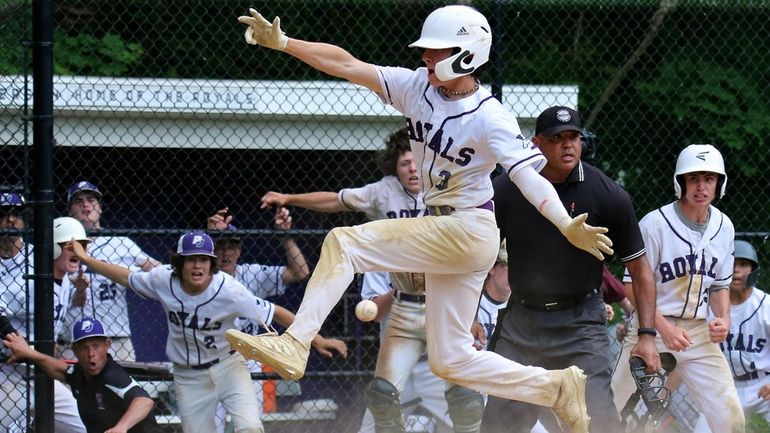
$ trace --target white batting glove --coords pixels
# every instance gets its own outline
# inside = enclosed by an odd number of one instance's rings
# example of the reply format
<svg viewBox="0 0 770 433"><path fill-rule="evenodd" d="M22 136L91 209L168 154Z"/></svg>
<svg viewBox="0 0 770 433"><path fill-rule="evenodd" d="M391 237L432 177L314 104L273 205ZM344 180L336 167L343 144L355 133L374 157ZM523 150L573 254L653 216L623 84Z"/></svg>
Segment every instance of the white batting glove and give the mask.
<svg viewBox="0 0 770 433"><path fill-rule="evenodd" d="M585 223L588 217L587 213L584 213L570 220L565 220L559 229L561 232L574 246L591 254L599 260L604 260L605 256L601 253L603 252L609 255L613 254L612 242L608 237L603 234L609 230L604 227L595 227Z"/></svg>
<svg viewBox="0 0 770 433"><path fill-rule="evenodd" d="M288 41L288 37L280 30L280 18L276 16L272 24L268 21L258 12L254 9L250 7L249 12L251 16L240 16L237 20L241 23L248 25L245 34L245 39L248 44L255 45L259 45L280 51L284 50Z"/></svg>

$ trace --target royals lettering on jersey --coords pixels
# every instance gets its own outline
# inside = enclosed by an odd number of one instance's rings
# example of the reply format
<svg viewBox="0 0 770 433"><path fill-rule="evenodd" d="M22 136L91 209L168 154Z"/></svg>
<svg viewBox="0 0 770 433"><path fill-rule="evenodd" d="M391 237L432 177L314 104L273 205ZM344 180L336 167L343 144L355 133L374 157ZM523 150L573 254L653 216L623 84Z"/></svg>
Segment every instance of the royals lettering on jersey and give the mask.
<svg viewBox="0 0 770 433"><path fill-rule="evenodd" d="M169 321L169 332L166 344L166 356L176 364L195 366L228 356L230 349L224 337L225 330L234 328L237 317L244 317L269 323L275 310L272 305L256 298L240 283L222 271L214 274L211 283L203 292L196 295L187 294L182 288L178 277L172 277L172 269L168 266L160 266L148 272L132 272L129 276L129 287L142 296L157 300L162 304Z"/></svg>
<svg viewBox="0 0 770 433"><path fill-rule="evenodd" d="M730 327L726 340L720 344L720 348L724 354L734 376L739 376L759 370L770 371L770 355L768 348L768 338L770 338L770 303L767 294L758 289L754 288L751 294L743 303L736 305L731 305L730 312Z"/></svg>
<svg viewBox="0 0 770 433"><path fill-rule="evenodd" d="M475 208L494 197L490 176L498 162L510 177L522 168L530 165L537 171L545 165L545 159L538 149L522 136L517 120L484 86L470 96L456 100L447 99L428 83L427 68L413 70L394 67L377 67L383 94L379 95L383 102L391 105L406 117L412 151L419 169L425 204L433 206L447 205L460 209Z"/></svg>
<svg viewBox="0 0 770 433"><path fill-rule="evenodd" d="M709 221L702 233L689 227L680 219L674 207L677 203L671 203L647 214L639 223L647 254L647 258L652 268L657 288L657 310L665 316L693 319L707 319L708 310L708 293L710 289L729 286L732 276L734 227L730 219L716 208L711 205ZM627 269L624 276L624 282L631 282Z"/></svg>
<svg viewBox="0 0 770 433"><path fill-rule="evenodd" d="M716 274L713 272L720 259L714 257L710 257L708 270L706 264L706 257L702 255L699 257L695 254L689 254L683 257L676 257L670 262L664 262L659 265L659 271L661 275L661 282L664 283L690 275L698 275L707 276L716 280Z"/></svg>

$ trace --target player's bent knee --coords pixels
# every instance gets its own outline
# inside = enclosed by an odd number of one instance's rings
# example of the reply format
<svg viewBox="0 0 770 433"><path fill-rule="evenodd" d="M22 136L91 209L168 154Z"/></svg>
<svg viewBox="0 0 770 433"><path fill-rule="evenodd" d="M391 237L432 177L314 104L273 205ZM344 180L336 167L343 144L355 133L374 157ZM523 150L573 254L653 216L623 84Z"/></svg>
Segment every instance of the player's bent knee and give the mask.
<svg viewBox="0 0 770 433"><path fill-rule="evenodd" d="M484 398L479 392L457 385L453 385L445 391L445 398L447 402L449 415L453 423L454 433L479 433L484 410Z"/></svg>
<svg viewBox="0 0 770 433"><path fill-rule="evenodd" d="M377 432L399 433L404 432L404 427L403 414L400 406L399 397L399 393L395 386L390 382L382 378L375 377L366 388L364 394L366 406L370 411L374 419Z"/></svg>

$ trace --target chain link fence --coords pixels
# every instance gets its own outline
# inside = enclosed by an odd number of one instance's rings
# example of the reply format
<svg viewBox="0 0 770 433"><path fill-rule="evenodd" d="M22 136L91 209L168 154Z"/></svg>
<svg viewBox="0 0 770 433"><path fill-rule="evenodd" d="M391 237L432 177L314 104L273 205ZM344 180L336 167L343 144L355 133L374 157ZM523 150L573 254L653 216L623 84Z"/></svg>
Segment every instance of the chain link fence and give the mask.
<svg viewBox="0 0 770 433"><path fill-rule="evenodd" d="M312 270L324 236L331 227L365 222L366 216L354 213L324 214L293 208L291 230L275 229L273 212L260 208L259 198L268 191L292 192L331 191L360 186L382 178L375 159L388 135L403 124L401 116L364 89L326 77L287 55L247 45L236 19L252 5L270 18L279 14L288 36L340 45L363 60L381 65L420 66L420 52L406 47L419 36L422 20L441 2L396 0L316 1L282 0L253 4L222 0L108 2L101 0L56 1L54 64L54 172L58 214L91 218L92 255L139 270L151 259L166 264L180 234L192 228L205 228L208 217L228 207L241 242L239 263L282 267L288 260L283 239L292 237ZM765 53L770 34L770 4L766 1L644 0L547 0L533 1L472 1L490 19L495 38L491 60L480 77L517 116L526 135L532 135L537 114L555 104L576 106L596 140L594 162L632 194L640 216L672 200L672 176L677 153L689 143L713 143L724 154L728 175L727 195L716 205L732 218L738 232L758 249L761 262L769 258L770 202L768 164L770 149L770 59ZM373 373L378 344L378 326L356 321L352 311L360 296L358 279L321 329L323 335L347 342L349 358L311 356L306 380L296 383L277 381L272 373L255 373L267 432L357 432L363 411L362 390ZM96 315L108 324L116 359L153 363L156 373L138 370L137 376L158 402L158 419L177 429L174 390L163 367L167 320L160 305L89 273L87 304L69 309L63 329L84 315ZM0 0L0 168L3 191L29 194L31 150L31 3L23 0ZM26 262L2 260L2 302L9 312L30 322L29 281L22 278ZM262 295L294 312L304 292L301 281ZM5 391L2 405L28 415L29 383L22 372L15 394ZM67 189L85 179L98 189L95 203L72 201ZM63 356L71 356L65 331L59 340ZM411 432L428 431L429 427L412 419ZM770 288L770 278L763 274L758 286ZM671 431L688 431L684 422ZM14 237L6 232L3 245ZM610 264L619 276L619 263ZM15 275L7 266L19 266Z"/></svg>

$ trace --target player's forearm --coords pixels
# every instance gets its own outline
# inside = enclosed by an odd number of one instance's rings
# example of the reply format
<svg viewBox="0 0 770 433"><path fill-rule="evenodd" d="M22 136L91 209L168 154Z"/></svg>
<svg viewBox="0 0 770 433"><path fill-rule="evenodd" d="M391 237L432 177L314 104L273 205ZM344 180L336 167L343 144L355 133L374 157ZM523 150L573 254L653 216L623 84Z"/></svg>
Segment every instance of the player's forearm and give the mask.
<svg viewBox="0 0 770 433"><path fill-rule="evenodd" d="M338 193L332 192L318 191L320 192L316 192L297 194L288 194L286 197L286 204L297 207L308 209L319 212L326 212L328 213L346 211L347 209L340 204L338 197Z"/></svg>
<svg viewBox="0 0 770 433"><path fill-rule="evenodd" d="M294 319L294 314L285 308L278 305L276 305L275 314L274 312L273 320L285 328L287 328L293 323Z"/></svg>
<svg viewBox="0 0 770 433"><path fill-rule="evenodd" d="M511 178L527 200L547 219L557 227L560 231L567 222L571 220L552 184L538 173L530 165L517 171Z"/></svg>
<svg viewBox="0 0 770 433"><path fill-rule="evenodd" d="M66 380L65 376L68 365L67 363L61 360L42 353L35 350L33 350L25 354L25 357L36 364L45 374L55 380L63 382Z"/></svg>
<svg viewBox="0 0 770 433"><path fill-rule="evenodd" d="M136 397L131 402L125 413L118 422L115 427L118 428L124 428L125 430L129 430L148 416L154 407L154 403L152 399L147 397Z"/></svg>
<svg viewBox="0 0 770 433"><path fill-rule="evenodd" d="M347 80L355 84L364 86L376 92L380 92L380 85L376 70L373 66L361 61L342 48L331 44L312 42L289 38L284 51L316 69L329 75Z"/></svg>
<svg viewBox="0 0 770 433"><path fill-rule="evenodd" d="M632 290L627 292L632 298L636 309L640 328L651 328L655 327L656 307L656 288L652 274L646 256L642 256L625 264L632 279Z"/></svg>
<svg viewBox="0 0 770 433"><path fill-rule="evenodd" d="M85 258L81 258L82 263L95 272L106 277L114 282L126 287L128 287L128 278L130 274L130 270L126 268L99 260L89 256Z"/></svg>
<svg viewBox="0 0 770 433"><path fill-rule="evenodd" d="M286 260L287 266L282 276L283 282L287 284L306 279L310 273L308 265L304 256L294 240L290 238L286 238L282 240L282 244L286 252Z"/></svg>
<svg viewBox="0 0 770 433"><path fill-rule="evenodd" d="M727 321L729 329L730 311L729 289L724 289L722 290L713 290L709 292L709 306L714 317Z"/></svg>

